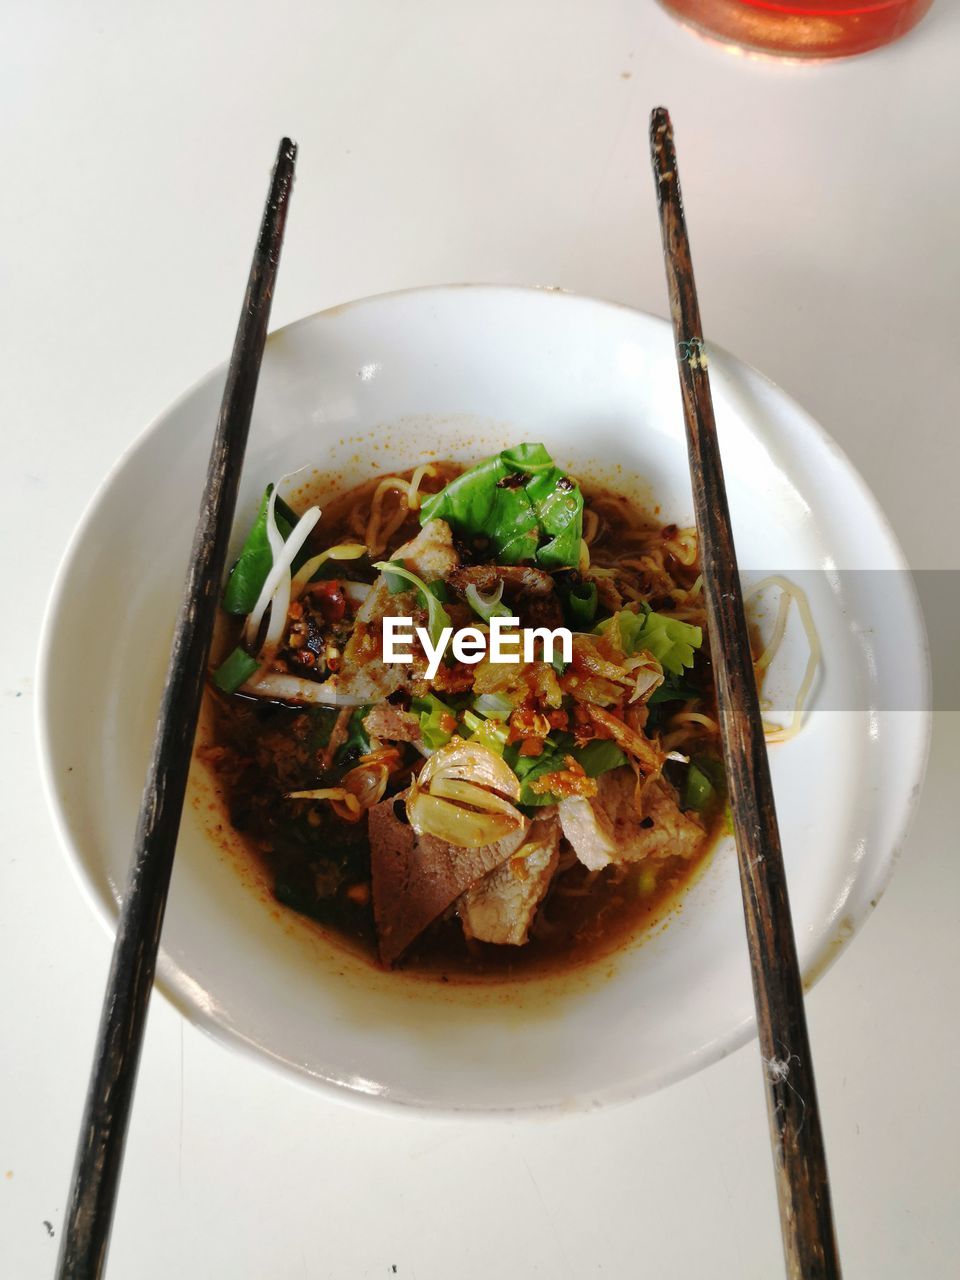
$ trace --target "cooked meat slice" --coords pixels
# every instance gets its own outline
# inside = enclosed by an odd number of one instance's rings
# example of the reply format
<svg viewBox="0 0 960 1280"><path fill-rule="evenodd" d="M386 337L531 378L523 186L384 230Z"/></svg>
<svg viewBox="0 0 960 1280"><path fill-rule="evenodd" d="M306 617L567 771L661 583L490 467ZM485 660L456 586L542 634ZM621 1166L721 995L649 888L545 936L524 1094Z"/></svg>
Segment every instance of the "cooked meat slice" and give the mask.
<svg viewBox="0 0 960 1280"><path fill-rule="evenodd" d="M428 522L414 538L399 548L391 558L402 562L406 567L428 583L439 578L445 578L455 570L458 562L449 525L440 519ZM384 616L397 614L397 603L410 604L410 598L415 597L414 587L391 596L385 574L380 574L356 615L356 624L368 632L382 632L382 620ZM351 638L345 652L345 664L350 656Z"/></svg>
<svg viewBox="0 0 960 1280"><path fill-rule="evenodd" d="M399 663L386 664L382 660L382 623L384 616L404 616L419 613L414 589L391 595L384 574L380 574L356 615L354 630L344 650L342 669L325 684L334 685L342 699L375 702L385 698L409 681L410 667ZM459 564L449 525L441 520L432 520L427 523L414 538L399 548L391 558L402 562L427 583L448 576Z"/></svg>
<svg viewBox="0 0 960 1280"><path fill-rule="evenodd" d="M675 856L690 858L696 854L705 836L704 829L694 818L680 810L670 788L661 781L650 783L643 795L643 809L639 805L634 774L623 767L601 776L598 796L589 801L575 796L561 801L558 810L563 832L581 861L593 871L611 863Z"/></svg>
<svg viewBox="0 0 960 1280"><path fill-rule="evenodd" d="M453 572L448 579L449 585L462 594L470 584L485 593L495 591L501 580L508 595L546 596L554 590L554 584L550 575L543 571L526 565L505 566L491 564L462 567Z"/></svg>
<svg viewBox="0 0 960 1280"><path fill-rule="evenodd" d="M523 841L526 831L524 827L497 843L474 849L460 849L431 836L417 836L409 824L399 819L393 810L398 798L394 797L371 808L368 817L374 915L378 933L380 956L386 966L392 965L409 945L467 889L510 857Z"/></svg>
<svg viewBox="0 0 960 1280"><path fill-rule="evenodd" d="M407 568L429 583L439 578L446 579L457 569L459 559L454 546L450 526L443 520L436 519L427 522L415 537L395 551L389 558L402 561Z"/></svg>
<svg viewBox="0 0 960 1280"><path fill-rule="evenodd" d="M497 944L521 945L525 943L537 908L545 895L558 864L560 827L555 814L551 813L548 818L534 820L526 839L516 853L466 891L459 900L458 909L466 937Z"/></svg>
<svg viewBox="0 0 960 1280"><path fill-rule="evenodd" d="M385 664L381 658L382 649L380 643L358 628L354 632L345 650L342 669L316 687L323 692L312 700L327 702L332 705L360 705L376 702L387 697L401 687L406 669L400 664Z"/></svg>
<svg viewBox="0 0 960 1280"><path fill-rule="evenodd" d="M599 802L606 804L611 815L620 852L619 860L638 861L648 858L661 859L672 857L692 858L698 853L706 834L705 829L691 814L681 811L671 788L663 781L652 782L644 793L642 814L637 810L633 778L615 780L611 772L609 789L605 789L602 778L598 798Z"/></svg>
<svg viewBox="0 0 960 1280"><path fill-rule="evenodd" d="M369 735L385 741L408 742L420 749L423 745L419 717L414 713L387 702L380 702L373 706L364 719L363 723Z"/></svg>
<svg viewBox="0 0 960 1280"><path fill-rule="evenodd" d="M593 801L577 795L561 799L558 805L558 814L563 833L582 863L591 870L599 870L613 862L617 852L612 823L603 809Z"/></svg>

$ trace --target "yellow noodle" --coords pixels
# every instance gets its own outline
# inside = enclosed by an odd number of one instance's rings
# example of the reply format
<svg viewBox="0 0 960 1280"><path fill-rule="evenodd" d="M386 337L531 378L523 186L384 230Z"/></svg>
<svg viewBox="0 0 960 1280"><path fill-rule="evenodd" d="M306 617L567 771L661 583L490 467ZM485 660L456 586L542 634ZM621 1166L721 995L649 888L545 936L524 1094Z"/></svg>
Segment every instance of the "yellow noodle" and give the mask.
<svg viewBox="0 0 960 1280"><path fill-rule="evenodd" d="M665 571L662 553L656 554L648 554L638 558L622 558L619 563L621 567L635 570L639 572L658 575L663 575Z"/></svg>
<svg viewBox="0 0 960 1280"><path fill-rule="evenodd" d="M352 532L359 538L365 534L369 517L369 512L359 504L351 508L348 518Z"/></svg>
<svg viewBox="0 0 960 1280"><path fill-rule="evenodd" d="M600 529L600 520L596 512L590 509L585 507L583 513L583 537L588 546L595 541Z"/></svg>
<svg viewBox="0 0 960 1280"><path fill-rule="evenodd" d="M436 477L439 469L434 463L426 463L416 468L409 481L397 476L389 476L382 479L373 491L369 512L364 530L364 540L369 548L371 556L381 555L392 537L403 523L408 513L420 509L420 487L425 476ZM387 494L396 494L398 500L397 509L385 522L383 515L383 507Z"/></svg>
<svg viewBox="0 0 960 1280"><path fill-rule="evenodd" d="M388 538L399 526L407 514L409 483L397 477L387 477L380 481L373 493L366 527L364 535L364 540L369 549L371 557L378 556L384 551ZM383 516L383 502L388 493L396 493L398 498L399 520L395 511L390 527L384 527Z"/></svg>
<svg viewBox="0 0 960 1280"><path fill-rule="evenodd" d="M758 680L774 660L785 633L787 616L791 604L795 604L808 641L809 655L804 674L796 694L791 720L788 725L782 726L764 722L765 736L768 742L785 742L797 735L803 726L805 705L821 658L821 646L806 593L783 576L772 575L753 586L745 595L745 602L750 601L771 587L777 586L782 592L773 637L756 665Z"/></svg>
<svg viewBox="0 0 960 1280"><path fill-rule="evenodd" d="M781 591L778 608L777 616L770 640L761 656L756 660L754 666L758 677L766 670L778 652L784 636L791 603L791 594L787 591Z"/></svg>
<svg viewBox="0 0 960 1280"><path fill-rule="evenodd" d="M435 464L428 463L422 465L415 470L407 487L407 503L410 510L418 510L421 504L419 489L424 477L436 477L438 469Z"/></svg>
<svg viewBox="0 0 960 1280"><path fill-rule="evenodd" d="M678 531L677 535L664 540L664 546L674 556L677 561L685 566L691 566L696 562L698 553L696 531L690 527Z"/></svg>
<svg viewBox="0 0 960 1280"><path fill-rule="evenodd" d="M670 725L696 724L703 727L711 733L719 733L719 725L715 719L703 713L694 711L685 711L678 713L671 718Z"/></svg>

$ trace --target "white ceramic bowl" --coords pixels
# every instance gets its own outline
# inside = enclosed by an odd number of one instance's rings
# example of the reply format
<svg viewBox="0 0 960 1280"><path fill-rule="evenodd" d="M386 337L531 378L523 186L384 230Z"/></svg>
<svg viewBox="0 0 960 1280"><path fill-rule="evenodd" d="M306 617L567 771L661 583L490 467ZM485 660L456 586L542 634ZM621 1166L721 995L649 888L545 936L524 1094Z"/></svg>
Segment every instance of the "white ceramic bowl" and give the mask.
<svg viewBox="0 0 960 1280"><path fill-rule="evenodd" d="M158 973L159 988L197 1025L344 1096L451 1111L578 1108L638 1095L708 1064L744 1041L753 1029L752 1001L734 849L723 842L666 927L578 977L478 990L377 973L274 904L224 846L220 816L201 778L184 815ZM431 454L470 460L520 440L543 440L565 467L660 503L663 519L691 522L691 500L671 331L662 320L622 307L550 291L463 285L369 299L314 316L272 335L267 346L238 509L240 536L267 481L309 464L347 484ZM775 386L731 357L712 350L712 379L740 562L744 571L822 571L806 579L827 661L802 735L771 752L801 965L808 982L820 973L859 926L887 882L923 772L927 734L928 670L922 623L897 543L863 482L826 434ZM69 856L100 916L113 928L125 875L165 663L224 375L221 368L189 392L142 435L103 483L72 542L53 591L40 656L39 739L50 798ZM893 686L905 711L884 710Z"/></svg>

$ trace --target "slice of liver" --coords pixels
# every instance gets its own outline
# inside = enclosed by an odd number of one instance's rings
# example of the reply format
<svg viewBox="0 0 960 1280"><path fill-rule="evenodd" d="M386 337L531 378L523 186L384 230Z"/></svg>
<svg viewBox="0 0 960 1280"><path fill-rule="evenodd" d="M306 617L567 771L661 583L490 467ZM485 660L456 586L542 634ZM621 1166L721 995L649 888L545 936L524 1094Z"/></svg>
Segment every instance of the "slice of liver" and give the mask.
<svg viewBox="0 0 960 1280"><path fill-rule="evenodd" d="M524 827L495 844L464 850L430 836L417 836L408 823L400 821L394 814L395 797L372 807L368 814L374 916L378 932L380 956L384 965L391 966L422 931L435 920L470 886L499 866L517 850L526 835Z"/></svg>

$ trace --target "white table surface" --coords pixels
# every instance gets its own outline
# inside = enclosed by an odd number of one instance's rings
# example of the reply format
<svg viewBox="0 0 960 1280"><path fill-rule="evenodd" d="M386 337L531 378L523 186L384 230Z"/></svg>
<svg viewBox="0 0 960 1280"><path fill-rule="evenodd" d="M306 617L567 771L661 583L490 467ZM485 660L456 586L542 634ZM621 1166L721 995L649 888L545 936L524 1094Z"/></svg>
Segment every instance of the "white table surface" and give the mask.
<svg viewBox="0 0 960 1280"><path fill-rule="evenodd" d="M803 66L732 56L685 33L649 0L343 0L339 3L7 3L0 13L0 219L3 476L0 968L0 1275L18 1280L52 1274L110 945L67 870L40 792L32 729L36 637L49 583L70 531L108 467L149 419L228 352L274 148L285 130L301 143L300 169L273 316L276 325L344 299L433 281L547 282L664 312L665 291L646 141L648 109L663 100L674 112L708 336L761 368L804 403L846 448L883 503L915 568L958 568L957 248L960 7L942 0L912 37L880 54L837 65ZM620 1109L548 1122L441 1122L340 1106L204 1038L158 997L151 1010L111 1250L111 1277L528 1277L776 1277L782 1270L761 1075L755 1044L667 1091ZM960 876L955 826L960 715L939 713L923 802L892 886L862 935L808 999L845 1274L871 1279L955 1276L960 1239L956 1086Z"/></svg>

